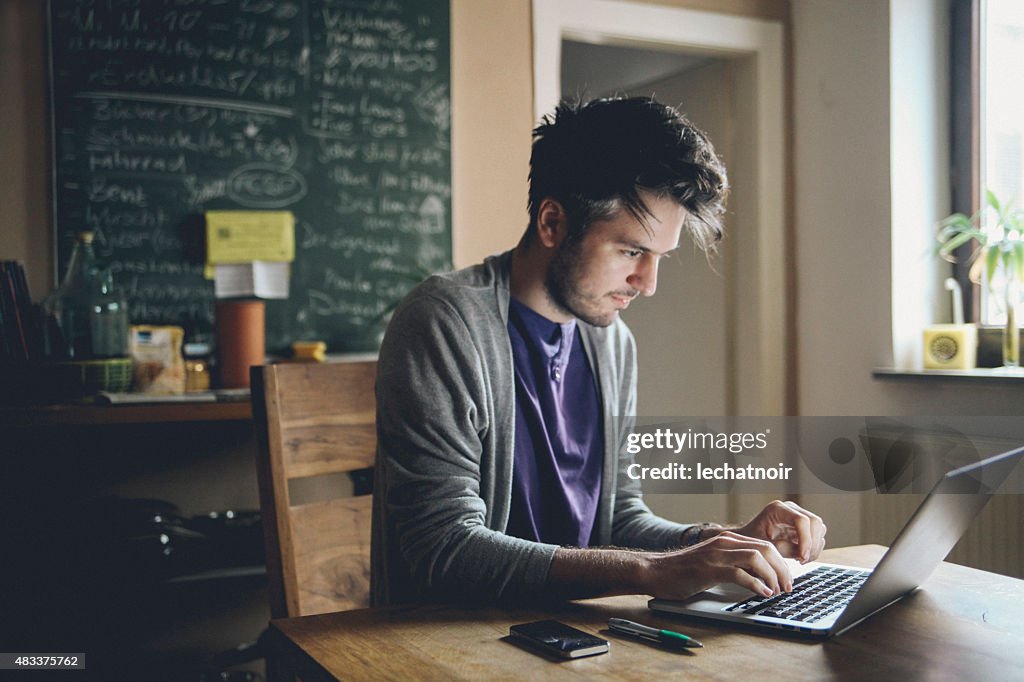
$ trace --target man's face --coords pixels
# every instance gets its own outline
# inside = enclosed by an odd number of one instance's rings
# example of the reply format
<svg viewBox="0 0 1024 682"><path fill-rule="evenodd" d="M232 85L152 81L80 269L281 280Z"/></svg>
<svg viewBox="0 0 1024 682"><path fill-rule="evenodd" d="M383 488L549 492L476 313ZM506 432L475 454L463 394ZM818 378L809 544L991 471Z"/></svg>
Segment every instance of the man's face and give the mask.
<svg viewBox="0 0 1024 682"><path fill-rule="evenodd" d="M658 198L648 193L640 194L653 215L643 224L622 208L610 219L593 222L586 230L582 238L575 240L566 239L559 245L548 270L545 286L549 299L560 310L592 325L603 327L611 324L619 313L638 295L652 296L656 290L659 260L677 247L686 215L685 209L668 197Z"/></svg>

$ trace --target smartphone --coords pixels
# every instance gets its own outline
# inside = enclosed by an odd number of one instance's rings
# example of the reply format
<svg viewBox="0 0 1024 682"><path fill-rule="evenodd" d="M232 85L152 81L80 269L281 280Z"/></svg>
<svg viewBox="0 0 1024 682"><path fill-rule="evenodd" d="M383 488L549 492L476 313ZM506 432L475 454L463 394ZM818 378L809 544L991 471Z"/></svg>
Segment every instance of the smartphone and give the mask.
<svg viewBox="0 0 1024 682"><path fill-rule="evenodd" d="M555 620L544 620L510 626L510 635L513 640L554 656L562 658L577 658L605 653L610 649L608 641Z"/></svg>

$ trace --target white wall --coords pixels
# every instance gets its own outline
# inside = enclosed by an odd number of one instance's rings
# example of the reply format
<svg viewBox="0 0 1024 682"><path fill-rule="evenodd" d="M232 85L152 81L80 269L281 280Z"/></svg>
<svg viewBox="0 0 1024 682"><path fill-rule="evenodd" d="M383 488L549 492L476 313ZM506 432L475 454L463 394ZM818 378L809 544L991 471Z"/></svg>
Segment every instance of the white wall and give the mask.
<svg viewBox="0 0 1024 682"><path fill-rule="evenodd" d="M891 151L891 195L899 199L892 202L892 289L900 294L892 298L893 365L897 367L919 369L923 363L921 328L936 322L952 322L949 296L940 285L952 272L952 265L935 256L934 224L950 213L949 171L950 167L949 44L949 0L901 0L891 3L890 77Z"/></svg>
<svg viewBox="0 0 1024 682"><path fill-rule="evenodd" d="M567 39L562 41L561 86L563 99L573 99L580 95L583 99L614 95L633 89L638 85L666 79L707 62L712 59L705 54L683 53L677 50L627 46L603 43L597 44Z"/></svg>
<svg viewBox="0 0 1024 682"><path fill-rule="evenodd" d="M883 400L883 388L871 379L871 368L891 365L890 339L889 232L890 224L888 14L888 0L795 0L793 7L794 87L796 261L798 270L799 412L805 415L873 414Z"/></svg>

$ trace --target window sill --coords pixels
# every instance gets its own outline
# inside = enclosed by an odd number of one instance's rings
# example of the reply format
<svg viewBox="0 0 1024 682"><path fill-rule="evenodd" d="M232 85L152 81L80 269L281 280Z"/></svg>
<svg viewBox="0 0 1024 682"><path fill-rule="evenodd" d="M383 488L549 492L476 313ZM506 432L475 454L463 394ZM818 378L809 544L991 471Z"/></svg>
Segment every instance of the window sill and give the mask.
<svg viewBox="0 0 1024 682"><path fill-rule="evenodd" d="M1024 370L1008 370L1001 368L979 368L971 370L907 370L891 368L875 368L872 372L873 378L886 380L893 379L930 380L938 379L982 383L1011 383L1015 382L1024 383Z"/></svg>

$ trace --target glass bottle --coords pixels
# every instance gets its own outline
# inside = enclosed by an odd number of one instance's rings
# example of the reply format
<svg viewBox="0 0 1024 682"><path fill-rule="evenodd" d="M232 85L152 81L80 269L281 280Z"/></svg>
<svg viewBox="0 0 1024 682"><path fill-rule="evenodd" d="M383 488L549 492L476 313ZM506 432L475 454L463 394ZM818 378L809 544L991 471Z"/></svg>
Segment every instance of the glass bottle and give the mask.
<svg viewBox="0 0 1024 682"><path fill-rule="evenodd" d="M112 274L109 269L98 270L95 286L90 297L90 315L89 322L93 357L100 358L124 357L128 355L129 327L127 302L123 296L114 289Z"/></svg>
<svg viewBox="0 0 1024 682"><path fill-rule="evenodd" d="M80 360L126 356L128 348L128 318L126 301L113 288L111 273L99 267L92 245L93 235L92 231L82 231L77 236L65 276L59 287L48 296L43 303L46 319L46 355L51 360Z"/></svg>
<svg viewBox="0 0 1024 682"><path fill-rule="evenodd" d="M186 382L185 392L208 391L211 386L209 361L210 349L209 343L185 343L183 348Z"/></svg>
<svg viewBox="0 0 1024 682"><path fill-rule="evenodd" d="M1019 370L1021 365L1020 356L1020 339L1017 321L1017 309L1021 299L1021 283L1015 272L1011 272L1004 264L1002 269L1003 281L1003 295L1006 312L1006 320L1004 326L1002 338L1002 346L1003 368L1010 370Z"/></svg>

